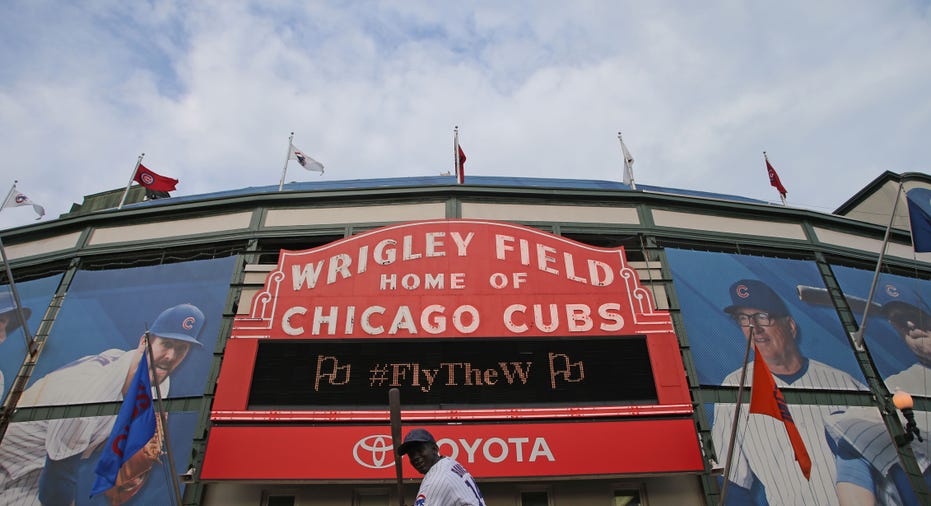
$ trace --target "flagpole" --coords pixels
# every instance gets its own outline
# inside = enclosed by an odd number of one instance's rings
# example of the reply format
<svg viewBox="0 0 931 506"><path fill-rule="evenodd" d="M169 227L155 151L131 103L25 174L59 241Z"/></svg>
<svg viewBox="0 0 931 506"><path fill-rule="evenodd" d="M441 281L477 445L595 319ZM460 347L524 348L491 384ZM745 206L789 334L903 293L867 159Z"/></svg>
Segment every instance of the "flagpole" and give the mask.
<svg viewBox="0 0 931 506"><path fill-rule="evenodd" d="M160 385L156 375L150 372L155 379L153 383L156 391L157 407L157 415L161 422L157 427L161 426L165 441L166 451L169 463L169 471L176 500L178 506L182 506L182 500L180 491L179 478L176 472L167 423L167 418L163 418L161 414L165 413L162 402L162 398L160 390ZM145 335L145 340L150 365L151 363L150 371L152 371L154 366L154 355L151 344L150 337L150 331L146 328Z"/></svg>
<svg viewBox="0 0 931 506"><path fill-rule="evenodd" d="M17 314L23 329L26 347L30 355L34 352L34 348L26 319L22 310L22 306L7 256L4 245L2 241L2 237L0 237L0 256L4 264L7 277L9 280L11 292L16 306ZM15 180L3 202L4 206L16 190L16 185L19 180Z"/></svg>
<svg viewBox="0 0 931 506"><path fill-rule="evenodd" d="M2 207L0 207L0 209L1 209L6 206L6 204L9 200L10 198L16 190L16 185L18 182L18 180L14 180L14 182L10 190L7 195L3 201Z"/></svg>
<svg viewBox="0 0 931 506"><path fill-rule="evenodd" d="M632 157L623 141L621 132L618 132L618 137L622 152L622 156L624 159L624 168L625 172L623 178L624 182L629 185L631 190L635 190L636 186L634 180L632 165Z"/></svg>
<svg viewBox="0 0 931 506"><path fill-rule="evenodd" d="M458 184L463 184L463 179L461 176L461 162L459 154L459 136L458 126L455 126L454 129L454 147L453 145L455 172Z"/></svg>
<svg viewBox="0 0 931 506"><path fill-rule="evenodd" d="M287 166L290 159L293 148L293 138L294 132L291 132L289 139L289 144L287 154L285 160L282 174L279 185L278 192L282 191L284 182L286 177Z"/></svg>
<svg viewBox="0 0 931 506"><path fill-rule="evenodd" d="M734 416L733 416L731 432L729 438L728 452L723 473L724 480L719 504L724 506L729 482L729 473L731 468L740 412L748 362L750 349L752 340L752 326L751 324L750 334L747 338L747 343L743 359L743 363L740 377Z"/></svg>
<svg viewBox="0 0 931 506"><path fill-rule="evenodd" d="M20 298L18 293L10 266L1 237L0 237L0 255L4 264L6 273L10 286L16 308L16 312L22 326L26 348L31 356L34 351L34 345L28 327L28 323L23 312Z"/></svg>
<svg viewBox="0 0 931 506"><path fill-rule="evenodd" d="M863 351L864 336L864 332L878 279L891 232L894 222L898 204L900 199L904 184L904 180L900 177L897 191L890 220L886 230L872 280L865 307L859 327L851 336L853 340L855 347L858 351Z"/></svg>
<svg viewBox="0 0 931 506"><path fill-rule="evenodd" d="M121 209L123 207L131 185L134 180L137 173L139 167L144 156L143 152L138 158L130 177L123 194L120 202L117 209Z"/></svg>

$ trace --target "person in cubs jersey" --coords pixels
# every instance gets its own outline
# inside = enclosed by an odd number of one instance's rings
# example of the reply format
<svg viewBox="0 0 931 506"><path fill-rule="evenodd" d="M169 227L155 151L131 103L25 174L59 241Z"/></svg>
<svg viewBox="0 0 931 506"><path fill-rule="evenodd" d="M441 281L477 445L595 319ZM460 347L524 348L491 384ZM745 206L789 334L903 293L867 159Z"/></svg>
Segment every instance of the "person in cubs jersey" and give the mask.
<svg viewBox="0 0 931 506"><path fill-rule="evenodd" d="M734 435L734 451L728 477L726 504L793 505L837 505L835 458L830 445L825 439L825 421L832 413L844 409L844 405L798 404L786 406L799 432L812 462L810 480L805 477L796 463L793 448L788 442L784 423L768 415L752 413L743 416ZM722 309L731 316L745 338L752 341L771 371L776 385L782 390L796 388L815 388L855 390L868 390L865 386L847 373L805 356L801 346L802 332L784 299L765 282L754 279L740 279L729 287L730 305ZM719 456L723 459L728 454L736 404L715 403L712 437ZM742 368L738 368L724 378L722 384L727 386L739 385ZM747 376L753 378L753 361L747 364Z"/></svg>
<svg viewBox="0 0 931 506"><path fill-rule="evenodd" d="M432 434L423 428L417 428L410 431L405 437L403 443L398 449L399 456L407 454L412 466L419 472L425 475L413 506L485 506L484 498L469 472L460 464L453 459L439 454L438 447Z"/></svg>
<svg viewBox="0 0 931 506"><path fill-rule="evenodd" d="M837 478L837 491L840 505L916 505L922 503L914 491L901 464L896 445L878 411L874 408L858 408L852 407L843 412L833 415L826 426L826 435L836 448ZM877 286L876 300L882 304L880 312L914 355L917 362L904 370L887 377L885 382L890 392L900 390L921 397L931 396L931 308L923 298L909 286L902 282L884 282ZM931 483L931 439L928 432L931 427L931 412L914 409L913 413L921 439L908 442L927 483Z"/></svg>

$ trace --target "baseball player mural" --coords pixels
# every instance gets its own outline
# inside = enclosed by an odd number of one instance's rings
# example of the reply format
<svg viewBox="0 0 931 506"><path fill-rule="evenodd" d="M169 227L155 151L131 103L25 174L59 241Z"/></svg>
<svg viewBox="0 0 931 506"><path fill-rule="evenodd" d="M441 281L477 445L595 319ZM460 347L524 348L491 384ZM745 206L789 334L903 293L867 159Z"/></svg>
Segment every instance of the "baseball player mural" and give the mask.
<svg viewBox="0 0 931 506"><path fill-rule="evenodd" d="M145 350L144 333L149 330L152 353L149 365L153 394L157 384L162 398L202 394L227 292L234 258L226 258L119 270L79 271L73 281L18 407L59 406L121 402ZM164 456L163 432L169 431L174 454L189 456L196 417L190 412L161 413L163 422L148 451L139 453L127 472L120 475L114 488L91 499L90 492L101 448L109 436L117 415L34 419L10 424L0 446L0 505L56 504L162 504L172 485L164 478L171 475ZM175 462L176 468L189 465L184 457Z"/></svg>
<svg viewBox="0 0 931 506"><path fill-rule="evenodd" d="M11 424L0 447L0 504L72 504L76 498L76 470L87 463L88 458L109 436L115 416L44 420ZM131 379L135 373L141 356L147 351L143 335L137 347L129 350L110 349L98 354L84 357L41 378L24 392L22 402L28 406L41 397L45 404L89 403L122 400ZM199 308L190 304L180 304L162 311L151 328L153 354L150 366L153 385L157 383L164 396L170 392L170 375L181 363L193 347L201 345L198 338L204 326L205 316ZM134 466L138 471L131 476L120 475L115 488L105 494L115 503L121 503L133 496L144 482L159 453L155 451L136 454L141 460Z"/></svg>
<svg viewBox="0 0 931 506"><path fill-rule="evenodd" d="M10 388L26 354L26 345L23 332L23 327L20 321L14 298L9 285L0 285L0 400L4 397ZM27 326L32 334L36 332L39 320L62 276L57 275L23 282L17 282L16 286L22 308L22 312L27 322Z"/></svg>
<svg viewBox="0 0 931 506"><path fill-rule="evenodd" d="M416 428L408 432L398 450L398 455L407 455L413 467L424 476L413 506L485 506L483 497L471 474L459 463L451 457L440 455L437 443L433 435L424 428Z"/></svg>
<svg viewBox="0 0 931 506"><path fill-rule="evenodd" d="M754 344L772 372L776 385L783 391L795 389L866 390L862 375L835 311L802 303L797 296L796 285L824 286L815 265L800 261L692 251L666 250L701 382L705 385L738 386L748 338ZM748 414L746 405L742 408L736 433L727 494L727 504L838 504L835 486L836 473L834 453L824 436L824 421L831 413L844 410L846 405L791 404L786 406L812 460L811 479L807 480L799 469L782 421L762 414ZM725 464L732 432L735 407L734 403L719 403L713 406L712 427L713 442L720 464ZM744 386L749 388L753 372L753 358L751 354Z"/></svg>
<svg viewBox="0 0 931 506"><path fill-rule="evenodd" d="M8 336L21 327L21 322L17 313L17 307L14 299L11 293L7 292L0 292L0 344L4 343ZM5 383L3 371L0 369L0 395L5 391ZM27 307L22 308L23 317L28 320L31 314L31 309Z"/></svg>
<svg viewBox="0 0 931 506"><path fill-rule="evenodd" d="M865 340L890 392L901 390L914 396L927 397L931 394L931 309L922 294L931 292L931 282L890 275L882 275L877 283L870 320L865 327ZM828 439L837 449L837 490L841 504L919 504L902 468L894 441L876 409L852 408L829 417L826 431ZM928 439L931 420L927 411L914 410L915 420L923 441L916 439L909 444L927 481L931 470L931 443ZM836 266L835 272L848 298L868 291L870 272Z"/></svg>

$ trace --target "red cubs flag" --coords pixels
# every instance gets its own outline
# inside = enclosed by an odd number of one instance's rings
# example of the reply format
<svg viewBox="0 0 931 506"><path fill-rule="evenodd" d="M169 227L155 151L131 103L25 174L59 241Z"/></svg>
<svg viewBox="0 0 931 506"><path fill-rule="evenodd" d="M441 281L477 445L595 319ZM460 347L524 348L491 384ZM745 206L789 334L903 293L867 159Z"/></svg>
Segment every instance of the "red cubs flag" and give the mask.
<svg viewBox="0 0 931 506"><path fill-rule="evenodd" d="M150 170L140 163L133 180L150 190L165 192L176 190L176 184L180 181L169 177L162 176Z"/></svg>
<svg viewBox="0 0 931 506"><path fill-rule="evenodd" d="M464 164L467 158L462 149L457 143L457 180L458 184L464 184Z"/></svg>
<svg viewBox="0 0 931 506"><path fill-rule="evenodd" d="M781 182L778 175L775 170L766 158L766 165L769 178L772 186L777 189L783 199L787 195L787 191Z"/></svg>
<svg viewBox="0 0 931 506"><path fill-rule="evenodd" d="M810 480L811 469L812 463L804 443L790 413L783 396L777 386L768 367L754 343L755 353L753 379L749 412L770 416L783 422L798 463L806 479Z"/></svg>

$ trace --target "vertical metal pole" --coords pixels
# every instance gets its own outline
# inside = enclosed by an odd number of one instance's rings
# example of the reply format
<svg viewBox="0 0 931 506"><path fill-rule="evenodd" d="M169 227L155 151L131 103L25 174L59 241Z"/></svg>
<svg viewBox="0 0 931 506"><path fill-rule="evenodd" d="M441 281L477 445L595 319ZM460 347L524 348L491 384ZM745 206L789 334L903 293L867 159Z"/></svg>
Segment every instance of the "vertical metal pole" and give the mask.
<svg viewBox="0 0 931 506"><path fill-rule="evenodd" d="M28 323L23 312L20 299L9 263L2 240L0 237L0 255L4 264L16 308L16 313L23 330L27 351L32 356L34 349L34 344L28 327Z"/></svg>
<svg viewBox="0 0 931 506"><path fill-rule="evenodd" d="M284 182L286 177L287 166L290 159L293 147L293 138L294 132L290 133L288 149L285 160L282 174L279 185L278 192L282 191Z"/></svg>
<svg viewBox="0 0 931 506"><path fill-rule="evenodd" d="M130 177L121 199L117 209L121 209L124 204L130 188L134 180L139 167L144 156L143 152L138 158Z"/></svg>
<svg viewBox="0 0 931 506"><path fill-rule="evenodd" d="M863 351L864 335L865 328L870 311L870 307L874 297L874 294L889 239L890 233L894 223L895 215L904 184L901 178L900 179L889 224L886 230L868 295L865 309L858 329L853 335L854 344L857 350Z"/></svg>
<svg viewBox="0 0 931 506"><path fill-rule="evenodd" d="M459 154L459 147L458 126L454 126L454 157L455 173L457 180L457 184L463 184L464 180L462 176L461 158Z"/></svg>
<svg viewBox="0 0 931 506"><path fill-rule="evenodd" d="M729 474L731 467L741 406L747 367L752 338L753 327L751 324L750 329L750 336L747 337L747 343L743 360L743 364L740 378L735 409L729 441L728 451L723 476L724 480L719 504L724 505L729 481Z"/></svg>
<svg viewBox="0 0 931 506"><path fill-rule="evenodd" d="M169 464L169 469L177 505L182 506L182 500L180 491L179 478L176 471L168 430L167 418L162 418L162 414L165 413L163 406L159 383L154 373L151 372L154 366L154 356L150 339L151 333L146 329L145 336L146 347L149 359L150 367L150 373L156 381L153 382L156 393L158 412L157 414L162 420L161 426L163 431Z"/></svg>

